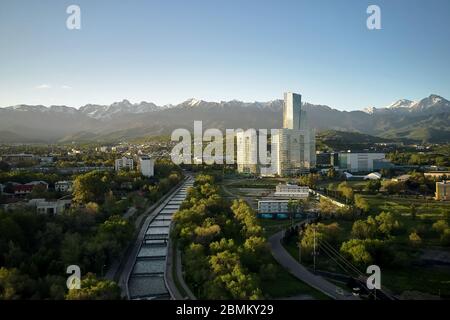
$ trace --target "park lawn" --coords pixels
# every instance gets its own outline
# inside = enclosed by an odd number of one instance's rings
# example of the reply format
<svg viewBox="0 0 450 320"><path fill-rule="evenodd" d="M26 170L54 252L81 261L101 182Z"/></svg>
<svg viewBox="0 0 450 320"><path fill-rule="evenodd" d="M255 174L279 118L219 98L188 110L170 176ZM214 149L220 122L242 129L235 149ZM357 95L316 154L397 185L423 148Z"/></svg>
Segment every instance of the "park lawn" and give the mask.
<svg viewBox="0 0 450 320"><path fill-rule="evenodd" d="M450 299L450 277L448 267L447 269L438 267L421 267L411 266L406 268L391 270L393 269L382 269L381 280L382 285L385 286L395 294L400 294L405 291L416 291L442 297L443 298Z"/></svg>
<svg viewBox="0 0 450 320"><path fill-rule="evenodd" d="M335 263L324 254L319 252L316 259L316 269L326 271L338 273L343 273L343 270ZM292 257L298 261L299 261L299 253L298 242L292 237L287 243L283 243L283 247L287 250ZM312 258L308 257L302 256L302 264L307 267L311 269L313 268Z"/></svg>
<svg viewBox="0 0 450 320"><path fill-rule="evenodd" d="M347 180L343 181L321 181L316 185L319 187L324 187L329 189L330 185L332 190L336 190L339 184L343 183L341 182L346 182L348 186L352 187L354 189L359 190L363 190L366 185L367 185L367 181L361 180Z"/></svg>
<svg viewBox="0 0 450 320"><path fill-rule="evenodd" d="M303 295L309 295L314 299L321 300L325 300L329 299L328 297L295 277L282 267L273 259L273 264L277 266L276 277L275 279L271 280L262 281L261 285L263 293L270 299L273 298L286 298L294 296Z"/></svg>
<svg viewBox="0 0 450 320"><path fill-rule="evenodd" d="M432 226L437 220L444 219L444 212L449 211L450 213L450 203L442 202L431 200L418 199L414 197L409 197L405 198L388 196L371 196L365 195L364 197L373 211L378 213L382 211L394 213L398 214L398 219L402 228L402 232L396 236L396 242L406 244L408 241L409 234L414 231L418 233L422 239L422 246L430 246L439 245L439 235L432 230ZM411 216L411 204L415 204L417 212L416 219L413 220Z"/></svg>
<svg viewBox="0 0 450 320"><path fill-rule="evenodd" d="M413 265L414 258L411 253L415 250L409 250L408 259L410 263L406 263L411 267L385 268L381 267L382 273L381 279L382 285L398 296L405 291L416 291L429 294L436 296L440 296L443 298L450 298L450 276L448 266L447 268L416 266ZM319 254L316 260L316 266L317 270L339 273L344 273L342 269L326 256ZM283 245L293 257L298 260L299 256L299 251L295 241L290 241ZM303 258L302 263L309 268L313 268L311 259L307 260Z"/></svg>
<svg viewBox="0 0 450 320"><path fill-rule="evenodd" d="M377 211L387 211L399 213L403 215L411 215L411 205L414 204L417 210L417 215L425 214L427 218L433 218L437 219L442 218L445 211L450 212L450 202L442 202L429 199L417 198L413 196L403 197L375 195L363 195L363 197L368 203L371 209L377 209Z"/></svg>
<svg viewBox="0 0 450 320"><path fill-rule="evenodd" d="M242 179L232 182L228 184L229 187L238 188L273 188L280 183L285 183L287 179L277 178L264 178L262 179Z"/></svg>
<svg viewBox="0 0 450 320"><path fill-rule="evenodd" d="M291 224L291 220L289 219L284 220L268 219L258 219L258 224L264 228L264 235L268 238L272 235L284 229L288 228ZM294 219L294 224L303 220L304 219Z"/></svg>

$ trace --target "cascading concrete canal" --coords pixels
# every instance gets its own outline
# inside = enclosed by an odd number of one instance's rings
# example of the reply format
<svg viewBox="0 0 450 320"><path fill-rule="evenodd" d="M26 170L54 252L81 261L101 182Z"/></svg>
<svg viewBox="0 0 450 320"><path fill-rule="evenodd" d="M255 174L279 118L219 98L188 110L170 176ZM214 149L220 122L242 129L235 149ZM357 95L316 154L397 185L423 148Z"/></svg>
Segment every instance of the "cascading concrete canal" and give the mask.
<svg viewBox="0 0 450 320"><path fill-rule="evenodd" d="M165 274L167 260L169 235L173 214L177 211L187 195L187 188L193 185L193 180L190 176L177 191L171 196L166 204L153 218L147 228L145 235L135 259L134 265L128 280L128 291L130 299L170 299L170 295L166 285Z"/></svg>

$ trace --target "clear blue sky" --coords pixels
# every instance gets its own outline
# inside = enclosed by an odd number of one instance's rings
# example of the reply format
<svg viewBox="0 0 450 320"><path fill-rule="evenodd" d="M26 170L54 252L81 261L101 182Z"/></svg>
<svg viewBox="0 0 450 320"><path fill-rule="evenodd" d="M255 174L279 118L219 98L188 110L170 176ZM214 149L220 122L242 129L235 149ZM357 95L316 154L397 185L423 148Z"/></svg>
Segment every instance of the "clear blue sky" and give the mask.
<svg viewBox="0 0 450 320"><path fill-rule="evenodd" d="M446 0L370 0L287 1L281 0L183 0L115 1L109 0L45 1L0 0L0 106L20 104L63 104L76 107L89 103L107 104L124 99L134 102L152 101L158 104L178 103L191 97L212 101L237 99L247 101L265 101L281 98L284 91L301 92L304 101L325 104L343 110L384 106L400 98L419 99L434 93L450 99L450 1ZM366 8L370 3L381 6L382 30L369 31L366 27ZM66 27L66 7L77 3L81 8L81 30L70 31Z"/></svg>

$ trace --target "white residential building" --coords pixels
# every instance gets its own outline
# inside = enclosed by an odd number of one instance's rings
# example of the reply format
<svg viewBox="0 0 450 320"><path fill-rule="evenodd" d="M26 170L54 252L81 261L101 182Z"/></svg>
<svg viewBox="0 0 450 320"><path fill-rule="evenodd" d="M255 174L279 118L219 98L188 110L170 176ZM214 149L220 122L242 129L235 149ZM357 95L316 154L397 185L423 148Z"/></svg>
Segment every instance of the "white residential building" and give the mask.
<svg viewBox="0 0 450 320"><path fill-rule="evenodd" d="M301 110L301 95L289 92L284 94L283 119L283 129L275 129L271 137L271 157L274 163L267 165L261 165L258 159L258 138L256 131L248 130L246 132L237 134L237 140L238 144L237 153L237 166L239 172L247 172L264 175L273 175L286 176L309 172L310 169L316 167L315 133L309 126L306 113Z"/></svg>
<svg viewBox="0 0 450 320"><path fill-rule="evenodd" d="M73 189L73 185L72 181L59 181L55 183L55 191L62 192L71 192Z"/></svg>
<svg viewBox="0 0 450 320"><path fill-rule="evenodd" d="M301 186L289 184L280 184L276 186L276 190L274 194L275 197L286 198L306 199L309 195L309 187L307 186Z"/></svg>
<svg viewBox="0 0 450 320"><path fill-rule="evenodd" d="M236 153L237 161L237 166L238 172L245 173L250 173L255 174L259 173L258 158L258 138L257 133L255 129L251 129L243 131L236 133L237 145L237 155Z"/></svg>
<svg viewBox="0 0 450 320"><path fill-rule="evenodd" d="M139 157L139 168L142 175L146 177L150 177L154 176L154 165L155 161L150 156L146 155L142 155L140 156Z"/></svg>
<svg viewBox="0 0 450 320"><path fill-rule="evenodd" d="M134 168L134 160L126 157L121 157L123 158L117 159L115 161L115 171L119 171L125 169L133 170Z"/></svg>

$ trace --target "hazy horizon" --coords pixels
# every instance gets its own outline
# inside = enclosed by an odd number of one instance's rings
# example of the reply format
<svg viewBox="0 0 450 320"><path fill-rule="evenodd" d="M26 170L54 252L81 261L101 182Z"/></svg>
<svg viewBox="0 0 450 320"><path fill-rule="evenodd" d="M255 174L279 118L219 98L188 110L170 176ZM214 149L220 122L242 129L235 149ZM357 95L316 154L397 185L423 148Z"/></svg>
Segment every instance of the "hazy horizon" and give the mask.
<svg viewBox="0 0 450 320"><path fill-rule="evenodd" d="M50 104L46 105L42 104L32 104L22 103L14 105L6 106L0 106L0 108L5 108L17 106L22 105L28 105L32 106L41 105L45 107L60 106L64 106L77 109L77 110L84 106L89 105L98 105L107 106L111 105L115 103L120 103L124 101L129 101L132 105L136 105L142 103L153 103L159 107L166 107L175 106L191 100L203 101L210 103L220 103L225 102L238 101L244 103L267 103L272 101L283 100L283 96L265 101L256 100L250 101L246 101L237 99L214 101L192 97L183 100L175 103L159 104L149 100L135 101L126 98L116 101L109 103L89 103L78 106L72 106L65 104ZM331 105L326 105L322 103L318 102L316 103L304 100L303 94L302 97L302 103L307 103L315 105L323 105L341 111L361 111L367 107L382 108L388 107L392 103L393 103L402 99L410 100L415 102L427 97L431 95L437 95L447 100L446 96L442 96L435 93L430 93L429 95L422 97L418 99L410 99L407 97L400 97L396 100L392 101L388 104L383 106L369 106L352 109L348 109L336 107Z"/></svg>

